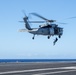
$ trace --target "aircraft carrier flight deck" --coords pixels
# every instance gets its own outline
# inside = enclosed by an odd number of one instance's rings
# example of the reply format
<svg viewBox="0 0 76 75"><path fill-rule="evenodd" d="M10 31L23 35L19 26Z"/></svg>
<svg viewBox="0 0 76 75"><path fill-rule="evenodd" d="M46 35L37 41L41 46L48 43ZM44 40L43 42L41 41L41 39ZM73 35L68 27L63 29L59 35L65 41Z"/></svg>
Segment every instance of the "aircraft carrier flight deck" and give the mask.
<svg viewBox="0 0 76 75"><path fill-rule="evenodd" d="M21 63L17 62L15 63L0 63L0 75L76 75L76 62L31 62L29 63L25 62L27 63L23 62L24 63L20 62Z"/></svg>

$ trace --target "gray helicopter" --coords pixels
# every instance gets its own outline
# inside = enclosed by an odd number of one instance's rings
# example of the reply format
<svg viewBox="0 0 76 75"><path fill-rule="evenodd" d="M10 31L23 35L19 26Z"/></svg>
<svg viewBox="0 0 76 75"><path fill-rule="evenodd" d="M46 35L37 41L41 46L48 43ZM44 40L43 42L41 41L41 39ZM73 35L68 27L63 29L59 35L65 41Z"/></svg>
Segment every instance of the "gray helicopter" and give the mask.
<svg viewBox="0 0 76 75"><path fill-rule="evenodd" d="M40 18L44 20L45 21L29 21L27 16L25 15L24 19L23 17L23 21L25 24L25 29L20 29L19 32L26 32L26 31L34 35L32 38L33 40L35 37L35 35L42 35L47 36L47 37L49 40L51 36L57 36L58 36L58 38L57 37L56 38L53 43L55 46L55 43L59 40L57 39L60 38L61 38L61 37L63 33L63 28L57 26L59 25L53 23L57 21L55 20L51 20L47 19L40 15L36 13L31 13L31 14ZM47 24L41 25L40 24L39 28L31 28L29 23L44 23L45 22Z"/></svg>

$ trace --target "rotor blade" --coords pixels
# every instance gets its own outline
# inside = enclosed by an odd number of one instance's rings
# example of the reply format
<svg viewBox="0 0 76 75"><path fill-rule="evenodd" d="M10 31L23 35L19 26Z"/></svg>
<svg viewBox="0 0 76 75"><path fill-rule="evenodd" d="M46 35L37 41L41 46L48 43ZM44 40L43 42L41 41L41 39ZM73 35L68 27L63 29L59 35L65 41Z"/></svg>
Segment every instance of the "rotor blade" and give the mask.
<svg viewBox="0 0 76 75"><path fill-rule="evenodd" d="M30 23L45 23L45 21L27 21Z"/></svg>
<svg viewBox="0 0 76 75"><path fill-rule="evenodd" d="M45 21L27 21L30 23L45 23ZM20 21L18 22L24 23L24 21Z"/></svg>
<svg viewBox="0 0 76 75"><path fill-rule="evenodd" d="M70 17L66 19L72 19L76 18L76 16L74 17Z"/></svg>
<svg viewBox="0 0 76 75"><path fill-rule="evenodd" d="M41 18L44 20L48 21L49 22L55 22L57 20L51 20L47 19L44 17L36 13L30 13Z"/></svg>
<svg viewBox="0 0 76 75"><path fill-rule="evenodd" d="M75 19L76 17L75 15L75 17L71 17L63 19L61 20L64 20Z"/></svg>
<svg viewBox="0 0 76 75"><path fill-rule="evenodd" d="M49 20L40 15L36 13L30 13L41 18L44 20Z"/></svg>
<svg viewBox="0 0 76 75"><path fill-rule="evenodd" d="M25 21L18 21L22 23Z"/></svg>
<svg viewBox="0 0 76 75"><path fill-rule="evenodd" d="M25 10L22 10L22 11L26 18L26 15Z"/></svg>
<svg viewBox="0 0 76 75"><path fill-rule="evenodd" d="M68 24L66 23L57 22L55 23L64 24Z"/></svg>

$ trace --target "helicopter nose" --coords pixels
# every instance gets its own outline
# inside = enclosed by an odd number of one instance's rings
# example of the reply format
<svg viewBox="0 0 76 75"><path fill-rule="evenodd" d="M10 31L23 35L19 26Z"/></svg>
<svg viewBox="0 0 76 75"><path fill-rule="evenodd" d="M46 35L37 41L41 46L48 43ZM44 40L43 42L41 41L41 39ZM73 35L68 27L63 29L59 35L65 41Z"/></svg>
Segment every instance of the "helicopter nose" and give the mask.
<svg viewBox="0 0 76 75"><path fill-rule="evenodd" d="M63 28L60 28L59 31L59 35L62 35L63 33Z"/></svg>

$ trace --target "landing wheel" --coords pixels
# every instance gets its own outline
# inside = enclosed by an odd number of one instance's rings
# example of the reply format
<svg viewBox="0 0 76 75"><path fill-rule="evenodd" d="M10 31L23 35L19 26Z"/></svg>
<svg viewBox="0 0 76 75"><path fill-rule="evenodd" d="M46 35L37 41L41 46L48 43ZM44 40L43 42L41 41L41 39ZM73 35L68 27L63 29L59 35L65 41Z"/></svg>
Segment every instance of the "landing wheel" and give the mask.
<svg viewBox="0 0 76 75"><path fill-rule="evenodd" d="M35 36L35 35L31 38L34 40Z"/></svg>
<svg viewBox="0 0 76 75"><path fill-rule="evenodd" d="M34 40L34 37L31 38Z"/></svg>
<svg viewBox="0 0 76 75"><path fill-rule="evenodd" d="M61 35L59 35L59 38L61 38Z"/></svg>
<svg viewBox="0 0 76 75"><path fill-rule="evenodd" d="M48 39L50 39L50 36L48 36Z"/></svg>

